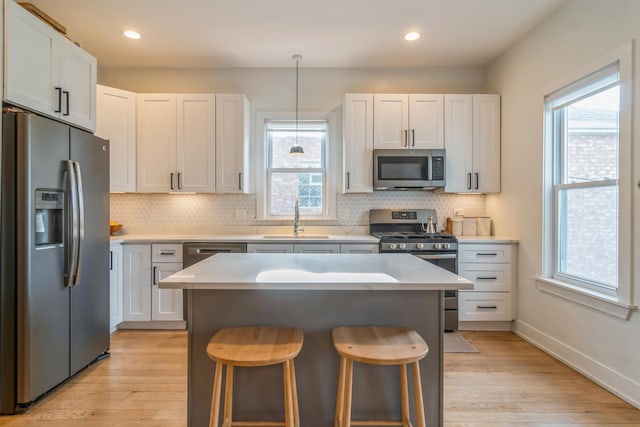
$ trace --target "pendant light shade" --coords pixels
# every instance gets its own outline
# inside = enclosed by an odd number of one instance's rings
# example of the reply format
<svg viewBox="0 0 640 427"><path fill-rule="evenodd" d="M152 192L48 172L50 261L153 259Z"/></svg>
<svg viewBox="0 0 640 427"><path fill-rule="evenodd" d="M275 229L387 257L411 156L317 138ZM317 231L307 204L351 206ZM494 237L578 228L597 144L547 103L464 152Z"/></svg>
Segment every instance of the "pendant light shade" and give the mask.
<svg viewBox="0 0 640 427"><path fill-rule="evenodd" d="M303 146L299 145L298 136L298 118L299 110L298 106L299 96L299 62L302 58L302 55L297 54L292 56L292 60L296 61L296 95L295 118L295 143L291 146L289 154L292 155L300 155L304 154Z"/></svg>

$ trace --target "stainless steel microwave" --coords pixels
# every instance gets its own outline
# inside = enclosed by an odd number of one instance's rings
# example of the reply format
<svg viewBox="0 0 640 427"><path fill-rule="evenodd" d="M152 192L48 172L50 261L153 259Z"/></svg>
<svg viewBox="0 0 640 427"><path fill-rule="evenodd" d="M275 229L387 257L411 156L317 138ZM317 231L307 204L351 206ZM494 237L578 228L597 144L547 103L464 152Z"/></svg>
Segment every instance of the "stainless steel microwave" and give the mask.
<svg viewBox="0 0 640 427"><path fill-rule="evenodd" d="M431 190L445 186L445 149L432 150L418 149L379 149L374 151L374 190Z"/></svg>

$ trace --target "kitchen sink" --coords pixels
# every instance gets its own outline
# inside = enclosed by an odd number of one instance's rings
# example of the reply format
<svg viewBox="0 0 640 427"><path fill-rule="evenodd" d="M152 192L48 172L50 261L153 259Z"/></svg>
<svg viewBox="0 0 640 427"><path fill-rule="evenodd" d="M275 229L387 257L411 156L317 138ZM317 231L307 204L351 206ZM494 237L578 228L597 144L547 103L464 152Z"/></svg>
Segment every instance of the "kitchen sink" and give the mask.
<svg viewBox="0 0 640 427"><path fill-rule="evenodd" d="M292 235L263 235L262 238L267 239L328 239L329 237L328 235L324 235L306 234L295 236L291 234Z"/></svg>

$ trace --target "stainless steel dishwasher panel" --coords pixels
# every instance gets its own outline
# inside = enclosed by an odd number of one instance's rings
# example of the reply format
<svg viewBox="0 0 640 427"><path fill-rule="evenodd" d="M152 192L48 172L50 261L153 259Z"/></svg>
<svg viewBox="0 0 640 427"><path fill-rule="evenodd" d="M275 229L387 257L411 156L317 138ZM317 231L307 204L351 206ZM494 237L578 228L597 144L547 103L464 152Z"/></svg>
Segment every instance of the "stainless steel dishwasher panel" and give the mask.
<svg viewBox="0 0 640 427"><path fill-rule="evenodd" d="M224 242L209 243L199 242L194 242L192 243L184 243L183 248L183 268L186 268L213 255L220 253L246 253L246 243Z"/></svg>

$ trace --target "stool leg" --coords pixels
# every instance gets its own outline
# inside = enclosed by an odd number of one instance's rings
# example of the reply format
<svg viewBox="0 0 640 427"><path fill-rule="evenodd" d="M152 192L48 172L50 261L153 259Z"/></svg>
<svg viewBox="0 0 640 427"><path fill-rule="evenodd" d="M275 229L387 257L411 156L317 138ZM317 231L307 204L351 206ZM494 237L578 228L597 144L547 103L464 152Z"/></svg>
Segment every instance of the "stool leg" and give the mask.
<svg viewBox="0 0 640 427"><path fill-rule="evenodd" d="M293 407L292 396L291 381L290 374L289 361L285 361L283 364L284 405L285 409L285 421L284 423L285 427L294 427L293 414Z"/></svg>
<svg viewBox="0 0 640 427"><path fill-rule="evenodd" d="M211 412L210 414L209 427L218 427L219 413L220 399L221 393L222 371L223 366L221 362L216 362L216 364L212 394Z"/></svg>
<svg viewBox="0 0 640 427"><path fill-rule="evenodd" d="M346 366L345 381L344 385L345 389L344 391L343 414L343 422L342 427L351 427L351 415L352 395L353 373L353 361L350 359L346 359Z"/></svg>
<svg viewBox="0 0 640 427"><path fill-rule="evenodd" d="M412 363L413 367L413 380L415 403L416 419L417 427L426 427L424 405L422 391L420 372L419 362L417 361Z"/></svg>
<svg viewBox="0 0 640 427"><path fill-rule="evenodd" d="M402 419L402 427L406 427L410 426L410 414L408 392L407 364L400 365L401 387L401 397Z"/></svg>
<svg viewBox="0 0 640 427"><path fill-rule="evenodd" d="M295 372L295 366L294 359L291 359L289 364L290 370L290 381L292 390L292 394L294 415L294 427L300 427L299 407L298 403L298 399L297 386Z"/></svg>
<svg viewBox="0 0 640 427"><path fill-rule="evenodd" d="M230 427L232 423L232 414L233 392L233 386L234 366L227 363L226 376L225 393L224 404L223 423L223 427Z"/></svg>
<svg viewBox="0 0 640 427"><path fill-rule="evenodd" d="M342 427L342 415L344 399L344 387L346 371L346 367L347 359L341 356L340 363L337 392L336 395L336 405L334 423L334 427Z"/></svg>

